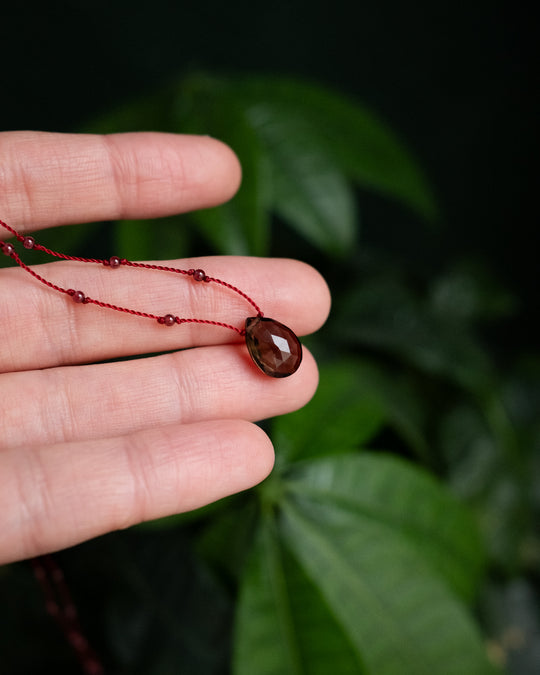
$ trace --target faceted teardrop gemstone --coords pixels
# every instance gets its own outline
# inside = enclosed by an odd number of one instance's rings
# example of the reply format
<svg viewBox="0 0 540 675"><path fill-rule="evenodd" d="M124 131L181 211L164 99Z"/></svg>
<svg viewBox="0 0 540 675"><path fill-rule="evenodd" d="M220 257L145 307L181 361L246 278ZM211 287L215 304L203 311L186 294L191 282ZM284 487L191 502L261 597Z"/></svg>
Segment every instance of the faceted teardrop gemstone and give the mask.
<svg viewBox="0 0 540 675"><path fill-rule="evenodd" d="M292 375L299 368L302 358L302 347L296 335L286 326L272 319L258 316L245 319L245 336L247 348L252 359L259 368L267 375L278 378L286 377Z"/></svg>

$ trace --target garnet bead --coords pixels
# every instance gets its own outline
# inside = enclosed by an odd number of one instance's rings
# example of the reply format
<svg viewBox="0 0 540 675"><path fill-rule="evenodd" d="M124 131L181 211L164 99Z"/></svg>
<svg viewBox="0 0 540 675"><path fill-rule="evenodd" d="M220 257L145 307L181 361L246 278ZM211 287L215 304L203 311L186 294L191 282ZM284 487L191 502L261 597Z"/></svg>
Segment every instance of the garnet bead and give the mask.
<svg viewBox="0 0 540 675"><path fill-rule="evenodd" d="M10 256L14 253L15 249L13 245L10 243L0 243L3 252L6 256Z"/></svg>
<svg viewBox="0 0 540 675"><path fill-rule="evenodd" d="M302 358L302 347L296 335L286 326L272 319L259 316L247 318L245 325L245 340L250 355L255 364L267 375L278 378L290 376L299 368Z"/></svg>
<svg viewBox="0 0 540 675"><path fill-rule="evenodd" d="M168 314L163 317L162 318L162 323L167 326L171 326L175 324L176 322L176 317L170 314Z"/></svg>
<svg viewBox="0 0 540 675"><path fill-rule="evenodd" d="M72 297L75 303L84 303L85 299L85 294L81 291L75 291L72 293Z"/></svg>
<svg viewBox="0 0 540 675"><path fill-rule="evenodd" d="M23 245L25 249L31 249L33 248L35 244L35 240L34 238L30 236L26 236L23 240Z"/></svg>
<svg viewBox="0 0 540 675"><path fill-rule="evenodd" d="M201 269L195 269L193 273L193 279L196 281L203 281L206 279L206 275L204 271Z"/></svg>
<svg viewBox="0 0 540 675"><path fill-rule="evenodd" d="M121 259L117 256L111 256L109 260L109 265L111 268L115 268L121 265Z"/></svg>

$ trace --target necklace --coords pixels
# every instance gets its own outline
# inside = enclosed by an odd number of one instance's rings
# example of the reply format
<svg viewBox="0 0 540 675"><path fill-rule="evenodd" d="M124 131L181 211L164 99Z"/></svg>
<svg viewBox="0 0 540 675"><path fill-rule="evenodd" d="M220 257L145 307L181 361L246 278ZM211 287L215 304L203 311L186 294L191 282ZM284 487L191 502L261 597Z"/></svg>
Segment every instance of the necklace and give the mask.
<svg viewBox="0 0 540 675"><path fill-rule="evenodd" d="M271 377L280 378L292 375L299 368L302 358L302 347L297 337L290 328L273 319L266 318L257 304L245 293L235 286L225 281L208 275L201 269L182 269L160 265L135 262L114 255L107 259L100 259L76 257L53 251L36 242L33 236L24 236L8 225L0 220L0 225L12 234L26 250L38 250L54 257L75 262L99 264L112 270L121 266L173 273L190 278L193 282L216 284L236 293L246 300L256 312L255 316L248 317L243 328L214 320L195 318L184 318L171 314L161 316L120 306L92 298L82 291L62 287L47 280L26 264L20 257L12 243L0 241L0 251L15 261L17 265L49 288L70 297L72 301L78 304L93 304L102 308L126 313L137 317L151 319L166 327L188 323L206 324L232 330L244 337L250 357L262 372Z"/></svg>

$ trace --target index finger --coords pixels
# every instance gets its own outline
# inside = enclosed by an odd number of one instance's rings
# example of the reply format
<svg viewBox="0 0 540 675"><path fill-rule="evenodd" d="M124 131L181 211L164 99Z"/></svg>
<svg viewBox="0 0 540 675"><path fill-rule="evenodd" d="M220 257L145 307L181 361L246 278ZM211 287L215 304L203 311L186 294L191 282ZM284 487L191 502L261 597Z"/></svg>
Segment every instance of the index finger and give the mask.
<svg viewBox="0 0 540 675"><path fill-rule="evenodd" d="M104 135L47 133L43 132L0 132L0 217L21 231L33 230L55 225L125 218L150 218L214 206L231 198L240 184L241 170L236 156L226 145L209 137L147 132Z"/></svg>

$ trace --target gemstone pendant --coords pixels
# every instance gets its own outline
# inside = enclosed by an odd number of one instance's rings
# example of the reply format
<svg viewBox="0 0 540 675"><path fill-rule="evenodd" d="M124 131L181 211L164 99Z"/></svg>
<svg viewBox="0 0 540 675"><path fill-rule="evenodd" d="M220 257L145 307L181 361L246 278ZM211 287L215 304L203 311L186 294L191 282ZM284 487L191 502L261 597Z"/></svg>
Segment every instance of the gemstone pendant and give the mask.
<svg viewBox="0 0 540 675"><path fill-rule="evenodd" d="M299 368L302 358L302 347L296 335L286 326L272 319L258 316L246 318L245 333L246 344L250 355L255 364L268 376L279 378L290 376Z"/></svg>

